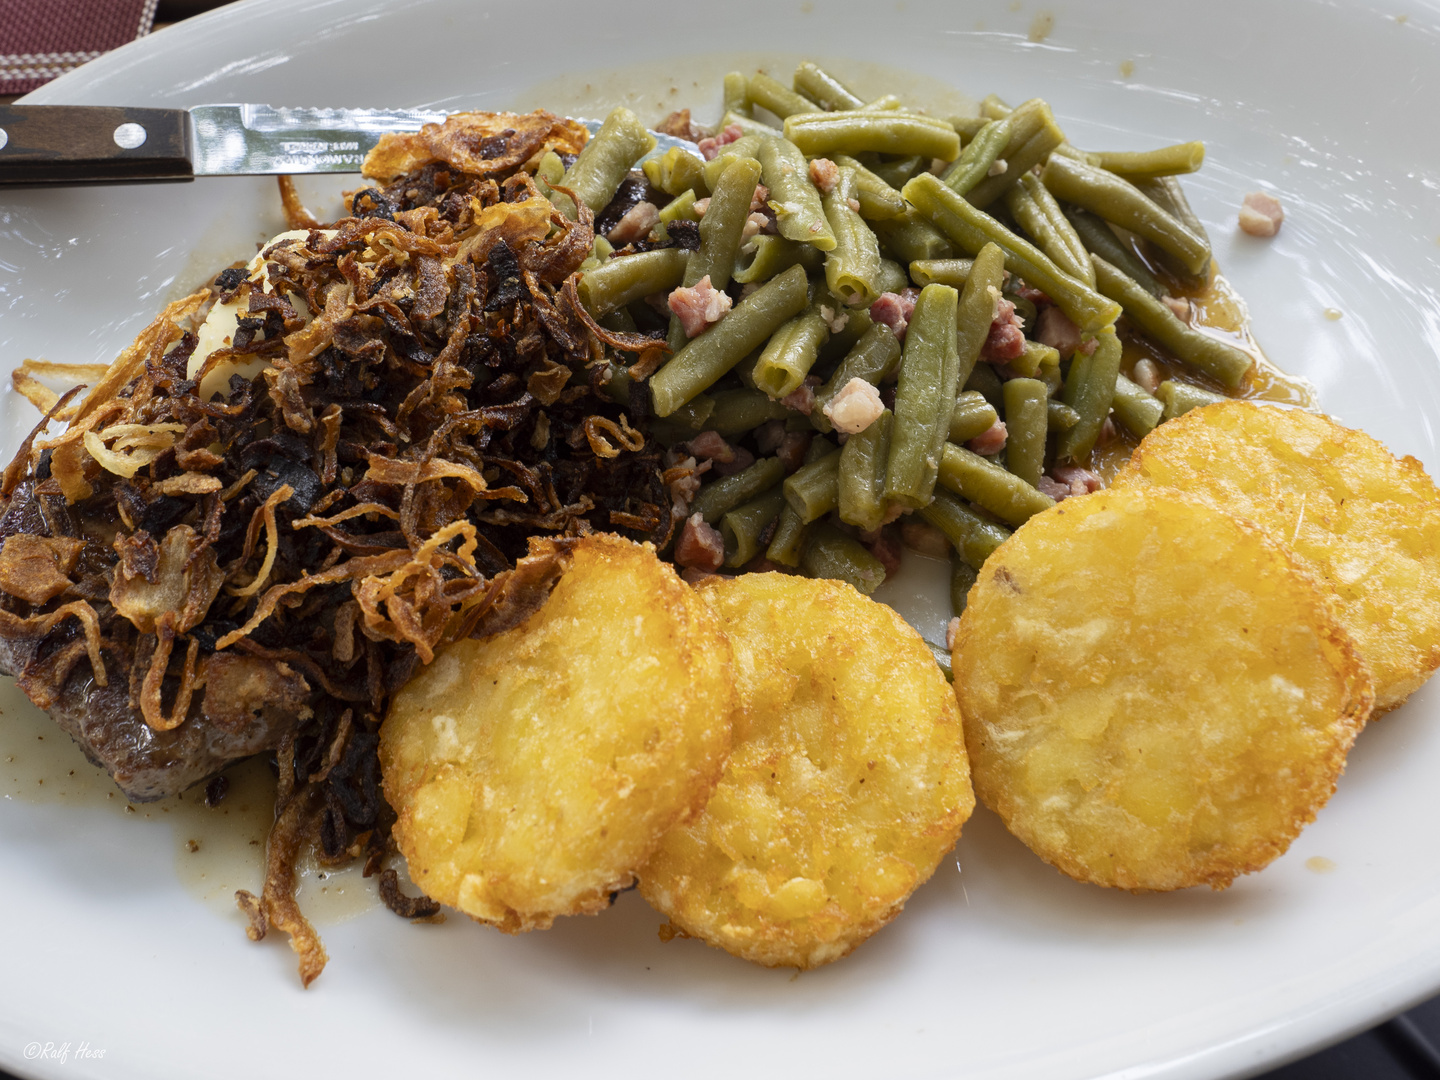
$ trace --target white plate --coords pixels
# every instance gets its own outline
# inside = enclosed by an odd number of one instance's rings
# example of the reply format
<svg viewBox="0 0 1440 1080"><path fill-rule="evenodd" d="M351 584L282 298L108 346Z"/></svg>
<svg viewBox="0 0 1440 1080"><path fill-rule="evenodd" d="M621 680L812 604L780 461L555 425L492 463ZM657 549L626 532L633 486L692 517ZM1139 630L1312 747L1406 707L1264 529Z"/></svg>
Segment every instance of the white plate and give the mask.
<svg viewBox="0 0 1440 1080"><path fill-rule="evenodd" d="M799 977L756 969L694 942L659 943L656 917L631 893L602 918L566 920L552 932L511 939L461 920L415 928L380 910L323 930L332 963L311 991L300 991L284 945L246 943L234 915L217 915L176 880L171 832L154 820L7 796L1 805L0 1065L27 1076L251 1077L277 1074L562 1076L612 1069L629 1075L1034 1078L1242 1076L1352 1033L1440 988L1439 693L1433 686L1362 735L1335 798L1283 859L1225 892L1136 897L1072 884L1032 857L984 811L902 917L843 963ZM175 106L222 100L322 105L513 105L541 78L672 54L673 101L712 115L719 100L702 53L769 45L795 53L873 60L944 79L975 95L1046 96L1078 145L1123 149L1203 137L1210 160L1189 189L1227 272L1251 302L1257 336L1280 366L1313 378L1329 410L1436 467L1440 328L1440 149L1432 124L1440 103L1440 13L1416 0L1346 6L1309 0L1058 3L1045 41L1026 40L1037 11L1031 0L735 3L717 5L474 3L469 0L256 0L173 28L94 62L32 95L31 101ZM146 188L0 193L0 359L108 360L163 303L279 227L273 182L240 179ZM1279 193L1290 215L1274 242L1248 240L1233 228L1242 193L1263 186ZM70 1042L69 1060L27 1058L27 1044ZM8 401L7 455L29 414Z"/></svg>

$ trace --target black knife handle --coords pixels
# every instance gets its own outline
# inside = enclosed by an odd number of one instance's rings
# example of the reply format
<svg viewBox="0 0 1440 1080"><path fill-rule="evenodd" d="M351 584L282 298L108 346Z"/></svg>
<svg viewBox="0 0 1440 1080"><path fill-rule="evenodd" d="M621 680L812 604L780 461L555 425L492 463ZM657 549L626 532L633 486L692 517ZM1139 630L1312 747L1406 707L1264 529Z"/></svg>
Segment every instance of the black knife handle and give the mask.
<svg viewBox="0 0 1440 1080"><path fill-rule="evenodd" d="M176 180L191 180L194 176L190 153L189 114L183 110L90 106L0 105L0 186Z"/></svg>

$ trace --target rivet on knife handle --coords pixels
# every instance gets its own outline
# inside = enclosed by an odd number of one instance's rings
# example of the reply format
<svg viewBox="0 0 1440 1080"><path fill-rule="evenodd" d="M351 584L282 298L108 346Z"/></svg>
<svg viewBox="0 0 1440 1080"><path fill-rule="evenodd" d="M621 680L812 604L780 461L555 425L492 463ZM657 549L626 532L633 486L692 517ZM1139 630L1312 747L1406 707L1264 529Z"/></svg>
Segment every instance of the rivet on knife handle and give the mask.
<svg viewBox="0 0 1440 1080"><path fill-rule="evenodd" d="M192 180L188 113L180 110L95 106L0 105L0 185L20 185L171 180Z"/></svg>

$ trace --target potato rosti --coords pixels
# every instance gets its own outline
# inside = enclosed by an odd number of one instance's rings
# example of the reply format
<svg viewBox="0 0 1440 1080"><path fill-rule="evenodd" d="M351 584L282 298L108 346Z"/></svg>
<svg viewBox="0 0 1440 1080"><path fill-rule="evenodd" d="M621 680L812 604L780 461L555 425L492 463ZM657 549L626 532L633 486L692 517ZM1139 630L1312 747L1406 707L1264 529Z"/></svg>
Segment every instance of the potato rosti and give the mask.
<svg viewBox="0 0 1440 1080"><path fill-rule="evenodd" d="M1233 400L1197 409L1158 427L1142 442L1115 485L1165 485L1210 499L1224 509L1274 531L1336 595L1339 615L1374 677L1377 713L1396 707L1440 666L1440 493L1415 458L1397 459L1368 434L1343 427L1322 416Z"/></svg>
<svg viewBox="0 0 1440 1080"><path fill-rule="evenodd" d="M953 694L922 639L894 612L842 583L763 572L704 586L700 593L718 609L733 646L741 704L731 757L708 805L694 820L673 829L640 874L642 894L685 933L766 966L815 967L842 957L897 914L954 843L974 804L960 720Z"/></svg>
<svg viewBox="0 0 1440 1080"><path fill-rule="evenodd" d="M960 621L952 663L978 795L1032 851L1074 878L1113 887L1161 891L1206 883L1218 889L1277 858L1328 798L1373 700L1369 677L1321 589L1264 530L1173 490L1130 488L1072 498L1030 519L987 560Z"/></svg>
<svg viewBox="0 0 1440 1080"><path fill-rule="evenodd" d="M450 646L395 696L382 729L380 753L386 795L399 816L394 833L415 882L428 895L507 932L547 928L557 915L593 913L607 906L611 892L627 886L669 827L702 807L723 768L736 704L730 650L715 613L650 548L613 536L593 535L575 543L572 560L545 605L523 625L484 641L465 640Z"/></svg>

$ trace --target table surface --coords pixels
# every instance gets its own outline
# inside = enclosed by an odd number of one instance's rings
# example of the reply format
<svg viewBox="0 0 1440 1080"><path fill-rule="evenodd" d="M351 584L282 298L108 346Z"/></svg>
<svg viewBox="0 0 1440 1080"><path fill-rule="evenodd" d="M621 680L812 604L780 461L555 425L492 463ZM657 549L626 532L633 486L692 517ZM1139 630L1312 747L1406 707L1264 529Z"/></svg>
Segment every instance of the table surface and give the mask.
<svg viewBox="0 0 1440 1080"><path fill-rule="evenodd" d="M1440 1080L1440 996L1349 1040L1266 1074L1261 1080ZM229 0L170 0L159 4L153 33L182 19L222 5ZM11 1074L0 1070L0 1080L20 1080ZM0 105L14 102L16 97L0 95Z"/></svg>

